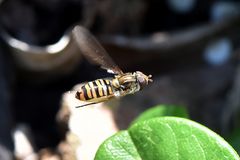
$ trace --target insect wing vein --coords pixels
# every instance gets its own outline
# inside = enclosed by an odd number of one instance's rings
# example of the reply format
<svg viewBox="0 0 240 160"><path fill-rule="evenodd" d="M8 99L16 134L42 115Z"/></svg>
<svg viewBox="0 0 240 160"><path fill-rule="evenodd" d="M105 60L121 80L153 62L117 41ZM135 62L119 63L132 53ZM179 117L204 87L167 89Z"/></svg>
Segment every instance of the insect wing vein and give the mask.
<svg viewBox="0 0 240 160"><path fill-rule="evenodd" d="M88 60L89 61L93 63L101 66L101 68L105 69L110 73L118 74L122 74L123 73L122 71L115 63L105 50L90 32L86 29L80 26L76 26L73 30L72 32L75 39L78 45L81 52Z"/></svg>

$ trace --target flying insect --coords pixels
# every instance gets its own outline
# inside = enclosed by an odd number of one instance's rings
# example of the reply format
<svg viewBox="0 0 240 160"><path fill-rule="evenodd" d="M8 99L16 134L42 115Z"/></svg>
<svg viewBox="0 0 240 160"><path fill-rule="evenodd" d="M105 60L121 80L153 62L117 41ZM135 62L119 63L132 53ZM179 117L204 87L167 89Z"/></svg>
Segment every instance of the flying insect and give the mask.
<svg viewBox="0 0 240 160"><path fill-rule="evenodd" d="M137 92L142 89L152 81L152 75L146 75L140 71L124 73L119 67L112 59L106 51L91 33L85 28L80 26L76 26L72 32L75 40L81 52L88 61L98 65L102 68L106 70L110 73L114 74L114 77L110 78L104 78L84 83L76 93L74 97L81 101L89 102L89 103L76 107L81 107L102 102L106 101L112 98L120 97Z"/></svg>

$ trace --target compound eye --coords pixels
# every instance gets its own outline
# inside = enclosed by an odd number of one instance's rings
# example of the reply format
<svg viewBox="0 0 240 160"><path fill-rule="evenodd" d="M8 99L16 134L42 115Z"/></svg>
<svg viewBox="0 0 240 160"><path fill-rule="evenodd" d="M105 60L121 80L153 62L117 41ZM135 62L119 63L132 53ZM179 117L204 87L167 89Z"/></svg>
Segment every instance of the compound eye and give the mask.
<svg viewBox="0 0 240 160"><path fill-rule="evenodd" d="M148 85L147 84L146 80L142 77L138 77L137 79L140 85L141 90L144 86Z"/></svg>
<svg viewBox="0 0 240 160"><path fill-rule="evenodd" d="M145 79L142 77L138 77L137 80L138 78L138 82L142 84L145 83Z"/></svg>

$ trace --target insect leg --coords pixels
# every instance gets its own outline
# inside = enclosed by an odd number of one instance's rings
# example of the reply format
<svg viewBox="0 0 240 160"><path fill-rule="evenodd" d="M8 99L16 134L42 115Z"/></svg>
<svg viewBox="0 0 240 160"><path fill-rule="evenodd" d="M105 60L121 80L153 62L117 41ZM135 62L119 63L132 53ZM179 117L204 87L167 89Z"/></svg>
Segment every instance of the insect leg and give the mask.
<svg viewBox="0 0 240 160"><path fill-rule="evenodd" d="M78 108L90 105L94 104L98 104L95 102L91 103L90 103L79 106L77 106L74 108Z"/></svg>

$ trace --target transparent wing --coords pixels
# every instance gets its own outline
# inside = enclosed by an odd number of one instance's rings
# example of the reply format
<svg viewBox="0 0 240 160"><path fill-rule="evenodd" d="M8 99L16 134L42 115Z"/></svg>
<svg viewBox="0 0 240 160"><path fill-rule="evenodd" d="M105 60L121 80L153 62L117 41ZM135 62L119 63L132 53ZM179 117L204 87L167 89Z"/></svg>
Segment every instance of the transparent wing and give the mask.
<svg viewBox="0 0 240 160"><path fill-rule="evenodd" d="M73 30L73 35L81 51L81 52L90 62L101 66L101 68L105 69L110 73L118 74L122 74L123 73L121 69L119 68L108 54L106 51L95 38L88 30L80 26L76 26Z"/></svg>

